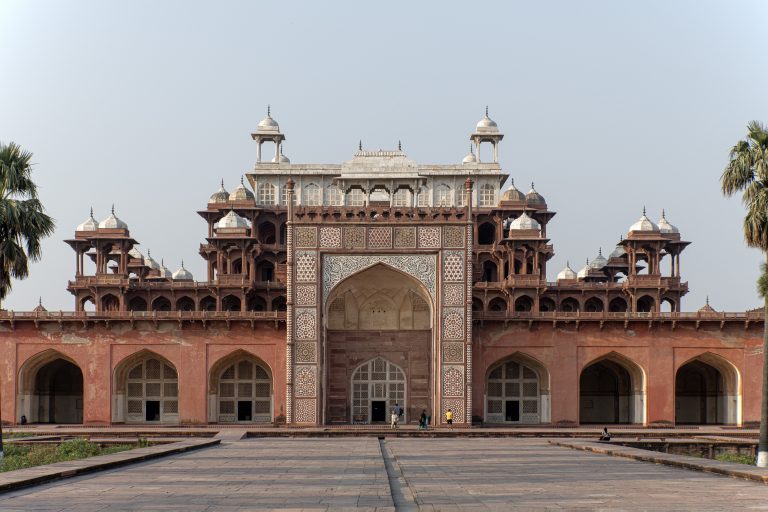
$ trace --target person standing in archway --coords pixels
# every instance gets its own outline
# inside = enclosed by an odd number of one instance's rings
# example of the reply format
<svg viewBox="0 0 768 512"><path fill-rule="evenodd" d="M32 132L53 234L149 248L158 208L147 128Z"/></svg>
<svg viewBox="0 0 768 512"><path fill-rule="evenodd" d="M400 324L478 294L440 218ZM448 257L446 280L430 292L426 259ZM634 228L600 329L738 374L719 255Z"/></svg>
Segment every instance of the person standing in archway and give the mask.
<svg viewBox="0 0 768 512"><path fill-rule="evenodd" d="M451 427L452 429L453 419L453 414L450 408L446 411L445 415L446 421L450 429Z"/></svg>
<svg viewBox="0 0 768 512"><path fill-rule="evenodd" d="M391 414L391 423L390 428L393 429L397 429L398 427L398 422L399 414L398 416L399 408L397 404L396 404L394 408L392 409Z"/></svg>

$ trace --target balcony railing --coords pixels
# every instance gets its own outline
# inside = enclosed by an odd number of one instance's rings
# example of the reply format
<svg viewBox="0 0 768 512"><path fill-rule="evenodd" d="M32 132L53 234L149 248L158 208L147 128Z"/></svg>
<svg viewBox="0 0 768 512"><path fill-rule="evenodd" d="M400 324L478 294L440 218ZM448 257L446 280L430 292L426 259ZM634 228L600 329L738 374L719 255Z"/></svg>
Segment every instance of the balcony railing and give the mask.
<svg viewBox="0 0 768 512"><path fill-rule="evenodd" d="M569 312L560 311L556 312L519 312L497 311L472 311L473 319L484 320L528 319L537 320L608 320L616 321L625 320L644 320L693 321L697 320L714 321L747 321L762 322L765 314L761 311L737 312L598 312L585 312L579 311Z"/></svg>
<svg viewBox="0 0 768 512"><path fill-rule="evenodd" d="M21 311L0 311L0 321L29 320L257 320L284 320L286 316L285 311L151 311Z"/></svg>

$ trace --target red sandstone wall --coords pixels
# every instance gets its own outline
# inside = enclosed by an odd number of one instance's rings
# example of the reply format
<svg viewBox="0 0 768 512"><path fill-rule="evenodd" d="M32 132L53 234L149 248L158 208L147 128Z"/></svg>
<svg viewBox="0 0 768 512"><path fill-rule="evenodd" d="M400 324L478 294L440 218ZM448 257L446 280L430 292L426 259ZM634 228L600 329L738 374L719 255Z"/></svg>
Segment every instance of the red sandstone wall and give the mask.
<svg viewBox="0 0 768 512"><path fill-rule="evenodd" d="M753 324L746 330L743 324L728 323L721 330L719 322L704 324L697 330L694 323L677 324L673 330L671 323L650 325L646 322L631 322L625 330L622 323L605 324L601 330L599 323L584 322L576 329L575 323L553 325L542 322L529 327L524 323L489 323L475 329L474 375L473 380L473 416L484 415L484 380L491 366L517 352L523 353L539 361L549 370L550 378L552 423L578 422L579 406L579 378L582 370L597 359L614 352L634 362L642 368L646 380L647 424L674 422L675 412L675 376L678 369L693 358L709 353L722 357L737 369L741 378L742 406L742 423L759 422L761 369L763 363L762 350L762 324Z"/></svg>
<svg viewBox="0 0 768 512"><path fill-rule="evenodd" d="M162 322L155 328L154 324L141 322L132 329L128 323L92 326L87 329L78 324L66 323L61 327L56 323L46 323L37 328L31 323L19 323L14 330L0 325L0 383L2 387L2 421L18 421L17 404L20 383L17 378L25 363L45 350L54 350L75 362L83 370L84 384L84 423L92 425L108 424L113 416L111 394L115 369L125 358L144 350L154 352L171 362L177 369L179 381L179 418L182 423L208 423L208 375L211 368L219 359L241 349L255 356L268 365L273 375L274 417L278 419L285 414L285 330L268 323L257 323L253 330L248 326L233 323L229 330L224 323L210 325L205 329L200 325L179 327L176 322Z"/></svg>

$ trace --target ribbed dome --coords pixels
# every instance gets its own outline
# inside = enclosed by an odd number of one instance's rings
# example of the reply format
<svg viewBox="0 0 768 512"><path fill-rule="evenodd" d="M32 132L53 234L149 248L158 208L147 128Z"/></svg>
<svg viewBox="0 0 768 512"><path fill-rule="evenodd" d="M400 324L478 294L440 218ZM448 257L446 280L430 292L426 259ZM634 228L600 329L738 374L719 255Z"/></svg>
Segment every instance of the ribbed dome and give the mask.
<svg viewBox="0 0 768 512"><path fill-rule="evenodd" d="M593 259L592 263L590 265L591 268L596 269L600 269L604 267L607 263L607 260L602 254L601 248L600 247L599 252L597 257Z"/></svg>
<svg viewBox="0 0 768 512"><path fill-rule="evenodd" d="M233 191L229 196L229 200L234 201L245 201L254 200L255 196L247 187L245 187L243 178L241 177L240 184Z"/></svg>
<svg viewBox="0 0 768 512"><path fill-rule="evenodd" d="M290 163L290 159L286 156L283 154L283 150L281 145L279 159L273 156L272 163Z"/></svg>
<svg viewBox="0 0 768 512"><path fill-rule="evenodd" d="M643 210L643 214L640 219L630 226L628 232L635 231L659 231L659 227L651 221L646 215L645 208Z"/></svg>
<svg viewBox="0 0 768 512"><path fill-rule="evenodd" d="M486 107L486 112L484 117L477 123L476 128L477 131L483 133L494 132L498 132L498 126L496 122L491 119L488 115L488 107Z"/></svg>
<svg viewBox="0 0 768 512"><path fill-rule="evenodd" d="M259 122L258 126L258 130L263 131L279 132L279 126L277 122L271 117L271 109L268 105L267 116Z"/></svg>
<svg viewBox="0 0 768 512"><path fill-rule="evenodd" d="M501 197L501 201L525 201L525 195L514 186L514 182L513 178L510 182L510 187L503 192Z"/></svg>
<svg viewBox="0 0 768 512"><path fill-rule="evenodd" d="M589 260L587 258L586 263L586 265L580 269L577 273L577 277L579 278L583 278L587 277L591 268L589 264Z"/></svg>
<svg viewBox="0 0 768 512"><path fill-rule="evenodd" d="M33 310L33 312L41 313L42 312L47 312L47 310L42 304L42 300L40 296L38 304Z"/></svg>
<svg viewBox="0 0 768 512"><path fill-rule="evenodd" d="M183 259L180 268L173 272L172 277L174 280L185 281L193 281L193 276L184 266Z"/></svg>
<svg viewBox="0 0 768 512"><path fill-rule="evenodd" d="M531 184L531 189L526 193L525 198L528 203L538 205L542 205L547 204L545 200L535 189L533 181Z"/></svg>
<svg viewBox="0 0 768 512"><path fill-rule="evenodd" d="M615 249L613 250L609 256L609 259L617 258L621 258L622 256L626 255L626 251L622 245L617 245Z"/></svg>
<svg viewBox="0 0 768 512"><path fill-rule="evenodd" d="M527 230L540 229L540 224L534 219L528 215L524 211L522 214L511 222L509 226L510 230Z"/></svg>
<svg viewBox="0 0 768 512"><path fill-rule="evenodd" d="M470 143L470 152L466 155L462 161L463 164L476 163L477 159L473 151L472 145Z"/></svg>
<svg viewBox="0 0 768 512"><path fill-rule="evenodd" d="M216 226L218 228L248 228L249 224L247 220L237 214L233 210L229 210L231 211L219 220Z"/></svg>
<svg viewBox="0 0 768 512"><path fill-rule="evenodd" d="M105 219L99 223L98 228L101 229L128 229L127 224L115 216L114 210L114 206L113 204L112 209L110 216Z"/></svg>
<svg viewBox="0 0 768 512"><path fill-rule="evenodd" d="M98 227L98 223L95 219L93 215L93 210L91 207L90 217L83 222L77 226L76 231L80 232L81 231L95 231Z"/></svg>
<svg viewBox="0 0 768 512"><path fill-rule="evenodd" d="M163 261L161 258L161 263L159 269L161 279L162 278L171 279L172 275L170 271L167 267L166 268Z"/></svg>
<svg viewBox="0 0 768 512"><path fill-rule="evenodd" d="M707 295L705 305L701 307L698 311L702 313L715 313L716 311L715 309L710 306L708 297Z"/></svg>
<svg viewBox="0 0 768 512"><path fill-rule="evenodd" d="M679 229L673 225L668 222L665 216L665 212L666 211L662 210L662 216L658 223L658 227L661 233L679 233Z"/></svg>
<svg viewBox="0 0 768 512"><path fill-rule="evenodd" d="M569 263L567 263L565 268L560 272L559 272L557 276L557 280L561 280L566 279L568 280L577 278L577 274L573 271L569 265Z"/></svg>
<svg viewBox="0 0 768 512"><path fill-rule="evenodd" d="M229 199L229 194L224 187L223 179L219 190L210 196L210 198L208 202L209 204L214 203L226 203Z"/></svg>
<svg viewBox="0 0 768 512"><path fill-rule="evenodd" d="M144 265L150 268L151 269L159 269L160 267L159 265L151 256L150 250L148 250L148 253L146 258L144 258Z"/></svg>

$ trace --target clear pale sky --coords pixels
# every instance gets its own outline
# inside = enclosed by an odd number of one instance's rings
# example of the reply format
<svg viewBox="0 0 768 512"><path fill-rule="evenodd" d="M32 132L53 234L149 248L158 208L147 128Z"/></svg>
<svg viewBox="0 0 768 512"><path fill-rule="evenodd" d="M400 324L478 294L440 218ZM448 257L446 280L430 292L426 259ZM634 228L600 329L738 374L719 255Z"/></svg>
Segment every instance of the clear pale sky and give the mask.
<svg viewBox="0 0 768 512"><path fill-rule="evenodd" d="M34 153L34 176L49 214L57 220L57 231L43 244L44 255L27 280L15 283L5 308L30 310L41 296L48 309L74 309L74 299L65 289L75 270L75 254L64 242L93 207L98 221L108 216L111 203L145 251L174 271L182 258L198 280L206 277L198 249L207 229L198 214L223 177L230 191L255 161L255 147L249 136L269 105L287 138L284 152L295 163L333 163L350 159L360 138L367 148L394 148L400 139L407 154L422 163L458 163L468 150L468 137L487 104L505 136L500 148L501 164L525 193L532 181L557 215L547 229L557 251L547 270L552 280L568 259L576 270L601 249L607 254L646 207L655 222L662 211L692 244L681 256L681 270L690 287L682 309L696 310L708 294L715 309L735 311L760 305L755 288L761 254L744 246L741 230L743 211L739 200L722 198L718 181L731 146L745 134L749 119L768 121L768 68L765 53L768 1L531 2L200 2L0 1L0 141L15 141Z"/></svg>

